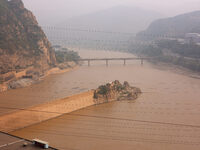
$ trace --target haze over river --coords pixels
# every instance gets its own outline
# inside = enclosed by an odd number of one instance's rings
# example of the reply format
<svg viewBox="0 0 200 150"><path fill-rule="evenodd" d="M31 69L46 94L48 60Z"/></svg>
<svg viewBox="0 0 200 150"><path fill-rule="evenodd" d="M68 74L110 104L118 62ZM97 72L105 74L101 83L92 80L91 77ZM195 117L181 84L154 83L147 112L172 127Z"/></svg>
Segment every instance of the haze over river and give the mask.
<svg viewBox="0 0 200 150"><path fill-rule="evenodd" d="M51 146L66 150L131 150L135 149L140 150L175 150L179 149L184 150L200 150L200 144L200 80L197 78L192 78L189 74L184 75L168 69L160 69L151 65L146 62L141 66L140 61L128 61L126 66L123 66L123 61L109 61L109 65L107 68L104 61L100 62L91 62L91 66L84 65L70 72L61 74L52 75L48 77L43 81L39 83L26 88L13 90L0 94L1 106L6 107L25 107L64 97L96 88L100 85L114 80L127 81L133 86L139 87L144 93L135 101L119 101L90 107L50 120L13 132L13 134L30 139L38 138L49 142ZM130 54L116 52L90 51L81 51L80 54L83 58L104 57L134 57ZM2 113L9 110L1 109Z"/></svg>

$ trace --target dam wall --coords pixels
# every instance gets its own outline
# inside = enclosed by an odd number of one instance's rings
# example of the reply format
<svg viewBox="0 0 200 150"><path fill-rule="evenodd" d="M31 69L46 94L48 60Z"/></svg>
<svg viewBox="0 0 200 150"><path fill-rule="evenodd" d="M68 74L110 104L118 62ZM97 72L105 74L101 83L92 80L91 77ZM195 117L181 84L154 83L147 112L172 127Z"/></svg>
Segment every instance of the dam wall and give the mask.
<svg viewBox="0 0 200 150"><path fill-rule="evenodd" d="M95 102L93 98L94 91L92 90L87 92L86 92L68 97L63 99L56 100L39 105L31 107L25 109L21 109L11 113L0 116L0 131L7 132L9 132L22 128L51 119L62 115L63 114L72 112L86 107L91 106L95 104Z"/></svg>

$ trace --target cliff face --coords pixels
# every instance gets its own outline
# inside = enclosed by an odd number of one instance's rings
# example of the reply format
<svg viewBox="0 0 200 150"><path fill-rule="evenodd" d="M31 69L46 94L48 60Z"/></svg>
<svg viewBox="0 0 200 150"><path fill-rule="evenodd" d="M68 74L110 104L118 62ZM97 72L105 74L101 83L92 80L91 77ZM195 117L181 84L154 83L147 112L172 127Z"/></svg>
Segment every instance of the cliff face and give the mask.
<svg viewBox="0 0 200 150"><path fill-rule="evenodd" d="M25 75L30 76L34 75L39 76L43 75L49 69L56 65L56 60L53 48L52 48L50 43L41 28L39 27L35 17L32 13L25 8L21 0L13 0L9 1L5 0L0 0L0 75L5 74L12 71L17 72L21 71L26 70ZM5 78L1 77L1 80L5 81Z"/></svg>

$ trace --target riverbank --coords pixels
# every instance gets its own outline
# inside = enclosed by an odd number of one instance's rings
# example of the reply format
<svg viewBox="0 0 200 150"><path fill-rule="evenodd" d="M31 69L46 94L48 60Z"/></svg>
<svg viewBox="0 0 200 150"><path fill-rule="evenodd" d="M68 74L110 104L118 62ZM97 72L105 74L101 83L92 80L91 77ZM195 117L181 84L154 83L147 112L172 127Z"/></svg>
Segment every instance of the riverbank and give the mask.
<svg viewBox="0 0 200 150"><path fill-rule="evenodd" d="M154 61L154 59L152 60L145 60L151 67L161 70L168 70L173 72L179 74L191 77L192 78L200 79L200 73L199 71L195 71L190 69L186 67L180 66L182 65L175 64L169 61L168 62L166 61L161 61L156 58ZM133 55L136 57L147 57L146 55L142 55L140 54L138 55L137 53L128 51L119 51L117 52L125 53ZM150 57L154 58L151 56L147 56Z"/></svg>
<svg viewBox="0 0 200 150"><path fill-rule="evenodd" d="M60 66L52 68L44 73L42 76L39 76L32 78L27 77L26 74L27 70L23 70L23 71L16 73L18 72L10 72L6 75L4 76L8 76L8 77L12 75L13 77L9 80L5 82L1 83L0 84L0 93L12 89L23 88L31 85L35 83L37 83L44 79L46 78L44 77L50 76L48 75L63 73L71 71L79 67L79 64L74 63L76 62L71 62L64 65L61 64Z"/></svg>

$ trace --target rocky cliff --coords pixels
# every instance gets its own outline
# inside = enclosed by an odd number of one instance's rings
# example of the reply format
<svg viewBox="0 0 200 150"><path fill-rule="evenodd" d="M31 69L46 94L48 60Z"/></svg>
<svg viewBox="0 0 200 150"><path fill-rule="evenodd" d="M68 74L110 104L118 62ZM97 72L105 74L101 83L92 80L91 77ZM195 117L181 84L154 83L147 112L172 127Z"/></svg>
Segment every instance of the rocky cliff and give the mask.
<svg viewBox="0 0 200 150"><path fill-rule="evenodd" d="M140 89L135 87L131 87L128 82L125 81L122 85L117 79L116 81L109 83L108 84L99 86L99 88L94 91L94 100L96 104L99 104L116 100L133 100L137 99L140 94L142 93Z"/></svg>
<svg viewBox="0 0 200 150"><path fill-rule="evenodd" d="M28 10L24 6L21 0L0 0L0 82L4 82L13 78L17 78L16 73L21 72L21 75L28 77L38 77L44 75L46 71L47 71L51 68L56 65L56 60L53 48L52 48L50 43L41 28L38 24L34 15Z"/></svg>

